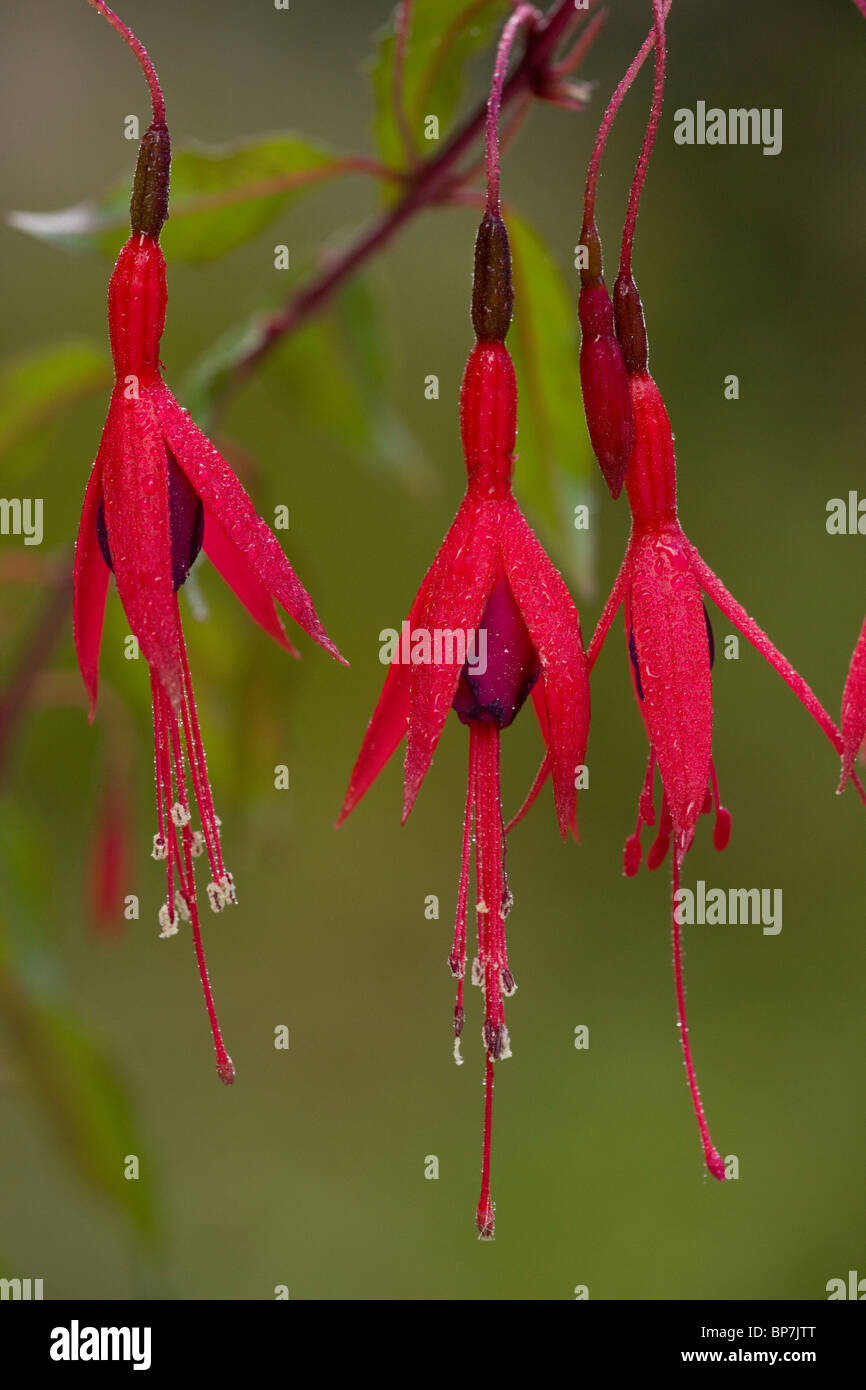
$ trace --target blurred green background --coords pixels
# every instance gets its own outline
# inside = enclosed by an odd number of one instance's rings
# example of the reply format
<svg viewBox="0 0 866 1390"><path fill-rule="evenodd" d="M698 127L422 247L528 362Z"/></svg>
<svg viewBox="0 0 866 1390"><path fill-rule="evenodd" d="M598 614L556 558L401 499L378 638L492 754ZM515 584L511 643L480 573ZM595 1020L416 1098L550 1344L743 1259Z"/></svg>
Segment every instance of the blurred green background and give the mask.
<svg viewBox="0 0 866 1390"><path fill-rule="evenodd" d="M685 928L692 1044L715 1141L739 1160L740 1178L721 1187L704 1174L679 1051L670 963L668 869L624 881L620 849L633 826L646 749L618 624L594 677L589 790L582 797L580 846L560 844L548 792L509 843L511 961L521 990L508 1008L515 1057L497 1072L494 1154L497 1241L475 1240L483 1072L478 996L471 994L461 1070L451 1060L453 985L447 970L465 788L465 731L450 723L411 820L401 830L399 757L338 834L332 825L382 679L377 634L399 624L463 492L455 397L471 339L467 305L475 213L457 208L420 215L375 265L373 286L388 341L384 395L429 461L427 490L412 487L314 425L272 372L248 384L220 425L255 463L245 474L263 513L291 506L286 550L352 668L340 669L303 638L300 664L271 646L204 562L197 573L210 620L184 616L213 783L240 906L204 922L212 981L239 1079L229 1092L218 1084L189 936L157 940L162 873L152 861L152 756L145 667L122 659L123 616L112 593L101 670L129 713L134 857L127 891L140 895L142 916L109 942L95 937L85 887L106 751L104 714L91 729L81 707L33 709L17 733L2 785L2 924L7 1022L0 1036L0 1273L44 1279L45 1297L270 1299L285 1284L292 1298L569 1299L582 1283L593 1299L824 1298L826 1281L864 1265L862 1026L864 812L852 792L836 799L837 759L795 699L748 645L715 668L717 770L735 823L729 851L717 857L705 821L686 865L685 883L784 889L784 928L772 938L755 926ZM848 662L866 607L862 538L826 535L826 501L863 485L863 264L866 29L850 0L765 0L760 7L676 0L669 23L670 82L636 240L635 267L648 317L653 368L676 430L682 521L692 540L837 715ZM165 89L175 146L296 129L347 151L374 149L367 63L388 0L295 0L288 13L228 0L126 0L121 13L150 49ZM93 196L134 165L122 117L146 111L143 81L120 41L80 0L3 7L0 176L4 209L54 210ZM163 361L174 388L218 335L301 284L307 265L378 211L377 187L355 177L315 192L243 247L206 266L171 265ZM539 229L571 285L583 174L602 105L649 25L649 4L617 3L580 76L598 84L587 113L536 108L504 166L503 195ZM2 226L2 359L72 336L103 344L108 260L70 255ZM70 549L108 390L80 403L4 460L3 494L45 497L45 555ZM94 1158L76 1149L81 1107L113 1086L85 1056L69 1090L41 1089L15 1034L13 989L48 1013L53 1037L68 1013L116 1070L124 1098L93 1113ZM784 109L784 152L674 145L673 111L697 103ZM611 266L649 98L646 72L616 123L598 198ZM622 557L628 512L594 489L595 589L580 600L587 636ZM506 812L516 806L538 765L538 728L527 714L503 739ZM32 585L5 583L1 632L4 685L42 603ZM482 100L492 63L489 47L472 64L464 106ZM121 1177L128 1151L141 1156L140 1188ZM75 672L68 631L51 666ZM290 245L292 269L274 272L274 243ZM273 768L290 766L290 791L274 791ZM3 536L0 557L36 553ZM726 374L739 375L740 400L724 400ZM440 400L424 400L427 374L440 376ZM440 920L424 920L426 895L439 895ZM589 1051L574 1050L576 1025L590 1027ZM345 384L335 368L326 387L338 404ZM279 1024L290 1028L290 1050L272 1046ZM425 1156L439 1157L439 1180L425 1180ZM714 613L717 652L730 627Z"/></svg>

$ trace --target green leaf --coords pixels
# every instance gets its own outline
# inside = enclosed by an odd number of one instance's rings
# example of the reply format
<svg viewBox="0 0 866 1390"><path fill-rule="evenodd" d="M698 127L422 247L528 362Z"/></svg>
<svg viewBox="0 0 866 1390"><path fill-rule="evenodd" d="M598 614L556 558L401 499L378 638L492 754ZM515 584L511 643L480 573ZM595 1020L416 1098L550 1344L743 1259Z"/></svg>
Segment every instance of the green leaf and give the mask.
<svg viewBox="0 0 866 1390"><path fill-rule="evenodd" d="M4 970L0 976L0 1009L16 1055L80 1175L127 1218L139 1235L152 1239L156 1233L153 1194L142 1142L124 1085L112 1061L82 1023L60 1007L31 1001ZM136 1155L140 1164L139 1175L134 1181L124 1178L124 1164L128 1155Z"/></svg>
<svg viewBox="0 0 866 1390"><path fill-rule="evenodd" d="M572 577L584 592L592 586L591 531L575 528L575 506L589 505L593 475L591 450L583 412L579 368L576 306L567 282L536 231L511 211L506 215L512 252L515 296L514 321L508 338L517 373L520 401L516 490L561 553Z"/></svg>
<svg viewBox="0 0 866 1390"><path fill-rule="evenodd" d="M47 347L7 360L0 369L0 458L74 402L105 388L113 378L106 352L85 341L69 341Z"/></svg>
<svg viewBox="0 0 866 1390"><path fill-rule="evenodd" d="M42 1106L79 1175L130 1223L136 1234L152 1244L159 1235L149 1166L125 1082L100 1042L70 1009L58 1001L57 964L44 939L35 942L32 931L33 904L45 895L45 876L39 874L39 852L44 843L31 822L9 803L0 803L0 870L4 887L0 932L0 1026L11 1057L28 1084L28 1090ZM124 1178L124 1162L128 1154L140 1159L140 1175L135 1181Z"/></svg>
<svg viewBox="0 0 866 1390"><path fill-rule="evenodd" d="M208 262L243 244L321 181L346 171L351 162L302 137L286 133L226 147L191 146L179 149L172 157L170 215L161 237L167 258L196 263ZM101 199L51 213L12 212L7 220L20 231L69 251L100 251L113 257L128 236L131 176L113 186Z"/></svg>
<svg viewBox="0 0 866 1390"><path fill-rule="evenodd" d="M391 472L416 491L423 491L432 481L432 472L419 445L389 400L389 354L381 330L381 315L367 281L359 275L345 287L326 315L312 319L274 348L263 367L264 379L278 388L280 404L295 421L330 439L375 470ZM266 317L260 314L231 330L200 358L188 376L182 399L200 424L206 425L232 368L262 341Z"/></svg>
<svg viewBox="0 0 866 1390"><path fill-rule="evenodd" d="M403 102L413 147L418 152L432 147L424 138L424 120L429 114L438 117L440 138L452 119L462 91L465 65L470 57L489 43L494 30L500 26L512 7L504 0L415 0L403 74ZM407 169L409 161L394 102L394 69L396 50L395 15L381 34L371 67L371 78L375 101L374 132L381 158L390 168Z"/></svg>

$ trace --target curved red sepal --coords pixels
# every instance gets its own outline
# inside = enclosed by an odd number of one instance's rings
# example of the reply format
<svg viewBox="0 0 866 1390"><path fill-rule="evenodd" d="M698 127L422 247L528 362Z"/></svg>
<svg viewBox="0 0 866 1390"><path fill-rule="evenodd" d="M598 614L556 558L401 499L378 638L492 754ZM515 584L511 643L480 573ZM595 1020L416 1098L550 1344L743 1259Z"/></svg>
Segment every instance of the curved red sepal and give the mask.
<svg viewBox="0 0 866 1390"><path fill-rule="evenodd" d="M213 513L206 510L203 547L211 562L245 608L264 631L295 657L300 655L288 638L281 618L268 588L263 584L254 568L248 563L243 553L226 533Z"/></svg>
<svg viewBox="0 0 866 1390"><path fill-rule="evenodd" d="M132 631L137 638L142 653L174 706L180 703L182 675L171 554L167 456L149 391L137 399L126 399L119 385L113 393L103 441L107 442L103 463L103 496L106 527L118 593Z"/></svg>
<svg viewBox="0 0 866 1390"><path fill-rule="evenodd" d="M841 733L843 745L840 790L844 787L852 774L856 757L866 737L866 623L865 621L853 653L844 689L841 710Z"/></svg>
<svg viewBox="0 0 866 1390"><path fill-rule="evenodd" d="M99 657L110 572L99 548L96 529L96 520L102 493L102 461L103 447L102 443L87 484L75 549L73 603L73 632L78 663L89 698L89 716L91 723L95 716L98 692Z"/></svg>
<svg viewBox="0 0 866 1390"><path fill-rule="evenodd" d="M707 791L712 753L712 685L709 649L701 589L691 567L692 547L677 526L642 534L631 543L631 585L626 597L626 635L640 679L639 703L651 744L655 752L673 824L676 845L681 858L690 846Z"/></svg>
<svg viewBox="0 0 866 1390"><path fill-rule="evenodd" d="M550 759L557 818L563 839L576 824L576 769L584 763L590 722L590 698L588 665L581 634L578 611L563 580L512 498L500 505L500 551L506 576L540 661L546 721L546 741ZM543 733L545 721L539 716Z"/></svg>
<svg viewBox="0 0 866 1390"><path fill-rule="evenodd" d="M478 500L471 491L466 495L427 575L415 622L431 634L447 630L475 631L497 578L499 502ZM431 761L454 698L463 663L445 663L411 666L407 752L405 760L403 822L408 817Z"/></svg>
<svg viewBox="0 0 866 1390"><path fill-rule="evenodd" d="M256 512L251 500L235 474L214 446L179 405L170 391L162 382L152 388L153 399L161 430L174 456L200 497L207 512L216 517L227 536L243 554L258 575L261 583L308 635L343 664L347 664L323 627L309 595L297 577L270 528Z"/></svg>

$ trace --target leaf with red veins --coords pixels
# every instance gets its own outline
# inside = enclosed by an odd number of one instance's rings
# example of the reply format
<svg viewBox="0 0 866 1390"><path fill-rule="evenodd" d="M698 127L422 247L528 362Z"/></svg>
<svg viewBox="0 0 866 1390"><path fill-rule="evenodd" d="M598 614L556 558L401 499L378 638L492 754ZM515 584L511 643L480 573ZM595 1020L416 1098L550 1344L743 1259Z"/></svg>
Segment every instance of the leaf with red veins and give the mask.
<svg viewBox="0 0 866 1390"><path fill-rule="evenodd" d="M576 811L576 768L584 763L589 730L590 702L588 666L582 639L578 611L564 582L512 498L500 505L499 542L503 566L511 590L540 661L545 720L538 716L548 746L557 816L563 839L574 826Z"/></svg>
<svg viewBox="0 0 866 1390"><path fill-rule="evenodd" d="M73 631L78 662L90 702L89 716L91 723L95 717L98 691L99 658L110 572L98 544L96 523L103 487L102 472L104 453L107 446L102 443L87 484L75 550L73 605Z"/></svg>
<svg viewBox="0 0 866 1390"><path fill-rule="evenodd" d="M343 664L347 664L321 624L309 595L295 574L272 531L256 511L250 498L232 470L207 437L201 432L164 384L160 383L152 389L156 411L163 434L174 456L198 494L208 514L217 518L219 524L258 576L261 583L310 637Z"/></svg>
<svg viewBox="0 0 866 1390"><path fill-rule="evenodd" d="M626 633L639 675L642 712L651 744L655 751L681 857L689 848L707 791L712 751L712 684L706 619L700 587L691 567L693 549L678 527L673 526L644 534L632 542L631 587L626 600Z"/></svg>
<svg viewBox="0 0 866 1390"><path fill-rule="evenodd" d="M105 436L108 442L103 461L103 496L106 527L117 588L130 627L149 666L176 708L181 701L181 660L172 569L168 483L168 458L149 390L135 400L126 400L116 390L110 407Z"/></svg>
<svg viewBox="0 0 866 1390"><path fill-rule="evenodd" d="M416 624L430 634L431 642L436 632L476 630L501 568L497 551L499 500L479 500L470 492L464 499L438 553L425 582L424 601L417 611ZM405 760L403 822L407 819L428 769L453 702L463 663L441 663L437 665L412 664L411 670L407 752Z"/></svg>
<svg viewBox="0 0 866 1390"><path fill-rule="evenodd" d="M287 637L284 625L268 589L248 562L245 556L227 534L214 514L206 511L203 544L206 555L239 600L258 624L295 658L300 654Z"/></svg>
<svg viewBox="0 0 866 1390"><path fill-rule="evenodd" d="M840 791L852 775L856 757L866 737L866 623L865 621L853 653L844 689L841 712L841 732L843 744Z"/></svg>

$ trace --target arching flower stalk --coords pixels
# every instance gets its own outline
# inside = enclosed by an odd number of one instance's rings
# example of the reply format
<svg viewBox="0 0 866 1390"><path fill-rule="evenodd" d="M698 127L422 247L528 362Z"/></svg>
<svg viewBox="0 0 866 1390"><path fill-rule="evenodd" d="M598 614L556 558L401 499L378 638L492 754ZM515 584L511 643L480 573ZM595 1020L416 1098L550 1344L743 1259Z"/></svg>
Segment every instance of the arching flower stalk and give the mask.
<svg viewBox="0 0 866 1390"><path fill-rule="evenodd" d="M214 912L235 901L235 884L225 865L176 596L202 547L255 620L286 649L293 652L274 604L275 598L312 638L340 659L279 545L227 463L184 411L162 380L159 353L167 303L165 263L158 239L168 213L170 146L163 97L154 68L143 46L102 0L88 0L122 36L140 63L151 93L154 119L142 138L130 207L131 235L119 256L109 284L108 311L115 380L106 423L87 488L76 548L74 580L74 634L79 664L95 715L99 654L109 576L113 572L124 611L151 673L158 823L152 856L166 864L167 894L159 916L162 937L176 935L180 922L190 922L221 1081L233 1082L235 1071L221 1035L204 956L193 861L206 856L211 872L206 895ZM201 827L192 827L194 807Z"/></svg>
<svg viewBox="0 0 866 1390"><path fill-rule="evenodd" d="M409 815L451 709L469 730L469 763L454 944L448 961L458 984L454 1015L455 1057L459 1064L463 1028L470 865L474 829L475 849L477 951L469 974L484 996L485 1099L481 1191L475 1222L482 1240L494 1237L494 1209L490 1180L494 1064L511 1055L504 1001L516 991L506 952L505 922L512 903L506 881L500 787L500 733L513 722L531 689L552 771L556 813L563 838L575 827L577 770L584 760L589 724L588 672L577 610L562 579L525 520L512 493L517 403L515 373L505 339L512 315L513 300L508 236L499 208L498 115L509 50L520 27L534 22L537 14L530 5L517 6L500 40L488 110L487 143L488 197L475 248L472 318L476 339L466 367L460 397L460 423L468 480L464 500L417 594L404 627L421 651L425 637L432 657L403 663L397 651L354 768L340 818L343 822L406 736L403 820ZM435 641L444 634L464 636L462 643ZM460 648L484 654L484 660L465 659Z"/></svg>

